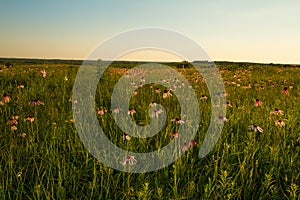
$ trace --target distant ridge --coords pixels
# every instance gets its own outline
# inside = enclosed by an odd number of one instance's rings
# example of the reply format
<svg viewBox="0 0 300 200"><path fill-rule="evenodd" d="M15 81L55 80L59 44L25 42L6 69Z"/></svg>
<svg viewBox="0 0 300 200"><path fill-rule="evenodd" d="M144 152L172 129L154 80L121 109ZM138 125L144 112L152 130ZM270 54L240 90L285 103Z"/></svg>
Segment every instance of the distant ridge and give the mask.
<svg viewBox="0 0 300 200"><path fill-rule="evenodd" d="M195 63L214 64L212 63L219 64L232 64L253 65L258 64L263 65L270 65L283 66L287 66L300 67L300 64L291 64L271 63L261 63L241 61L216 61L198 60L191 62L184 61L180 62L172 62L164 61L160 62L148 61L125 61L120 60L116 61L113 61L113 63L118 64L137 64L154 63L158 63L169 64L174 65L172 64L189 63ZM52 64L65 64L80 65L84 62L88 62L95 63L99 62L99 60L94 60L86 61L88 60L70 59L52 59L32 58L1 58L0 56L0 64L3 64L9 62L19 63L26 64L24 63L33 64L47 64L45 63ZM112 62L108 60L104 60L102 61L110 62Z"/></svg>

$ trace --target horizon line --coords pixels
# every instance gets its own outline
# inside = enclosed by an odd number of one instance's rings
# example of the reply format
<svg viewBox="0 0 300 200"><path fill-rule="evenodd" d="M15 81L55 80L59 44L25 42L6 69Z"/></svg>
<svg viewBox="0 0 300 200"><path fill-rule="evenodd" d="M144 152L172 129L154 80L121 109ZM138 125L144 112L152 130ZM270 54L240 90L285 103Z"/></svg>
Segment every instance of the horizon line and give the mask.
<svg viewBox="0 0 300 200"><path fill-rule="evenodd" d="M288 65L300 65L300 63L294 63L274 62L265 62L259 61L239 60L198 60L194 60L192 61L188 61L189 63L198 62L220 62L239 63L244 63L263 64L269 64ZM0 59L13 59L36 60L52 60L71 61L84 61L87 59L71 58L51 58L31 57L1 57L0 55ZM116 60L114 61L124 62L148 62L153 63L157 62L164 63L177 63L182 62L187 60L176 61L172 60L166 61L167 60L163 61L156 60L158 61L150 60L133 60L129 59L131 60ZM100 60L105 61L113 62L113 61L104 59L100 59ZM86 60L89 61L98 61L99 59L97 60Z"/></svg>

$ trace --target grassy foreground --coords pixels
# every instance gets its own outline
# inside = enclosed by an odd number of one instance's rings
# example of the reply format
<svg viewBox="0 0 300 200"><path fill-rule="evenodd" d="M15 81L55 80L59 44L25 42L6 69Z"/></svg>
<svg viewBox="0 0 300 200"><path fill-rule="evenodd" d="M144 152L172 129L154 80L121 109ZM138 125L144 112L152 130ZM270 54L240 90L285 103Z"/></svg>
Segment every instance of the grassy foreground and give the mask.
<svg viewBox="0 0 300 200"><path fill-rule="evenodd" d="M91 156L82 143L75 129L72 111L72 89L79 65L64 63L44 63L40 64L22 63L7 68L3 66L0 71L0 159L0 199L300 199L300 105L299 66L268 65L233 63L218 63L217 65L223 78L226 90L228 104L218 106L227 106L226 122L221 136L212 152L202 159L198 158L198 152L209 124L210 112L210 98L204 80L192 69L177 69L190 83L196 91L201 112L201 123L195 140L196 144L188 149L187 153L171 165L153 172L138 174L125 173L109 168ZM124 138L124 133L116 127L111 114L110 96L117 81L129 69L118 67L112 67L105 73L98 86L95 105L95 112L104 131L114 144L124 149L137 152L147 152L155 150L171 142L178 127L169 120L178 117L180 107L174 95L163 99L164 87L157 85L153 87L146 85L137 89L137 94L131 98L130 104L136 112L133 116L134 121L140 124L149 123L148 111L150 102L162 103L168 112L168 123L164 130L150 139ZM158 87L162 92L154 92Z"/></svg>

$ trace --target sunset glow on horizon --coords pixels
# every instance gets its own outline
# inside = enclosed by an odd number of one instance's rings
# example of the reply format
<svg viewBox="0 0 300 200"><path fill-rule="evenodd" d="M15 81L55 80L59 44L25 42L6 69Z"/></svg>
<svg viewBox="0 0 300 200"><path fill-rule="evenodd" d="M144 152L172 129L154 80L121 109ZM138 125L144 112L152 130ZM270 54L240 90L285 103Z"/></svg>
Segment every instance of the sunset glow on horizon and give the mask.
<svg viewBox="0 0 300 200"><path fill-rule="evenodd" d="M126 2L112 1L107 2L95 1L84 2L79 0L71 1L36 1L32 0L26 1L1 1L0 6L0 24L1 30L0 45L0 58L7 58L77 59L83 60L100 44L110 38L125 31L146 27L158 27L173 30L189 37L201 46L214 61L233 61L294 64L300 64L299 48L300 44L300 2L296 0L282 1L241 1L235 0L225 1L221 0L213 1L198 1L194 0L188 1L152 1L144 2L133 0L130 5ZM183 58L170 52L143 50L129 53L118 59L123 60L166 61L181 61Z"/></svg>

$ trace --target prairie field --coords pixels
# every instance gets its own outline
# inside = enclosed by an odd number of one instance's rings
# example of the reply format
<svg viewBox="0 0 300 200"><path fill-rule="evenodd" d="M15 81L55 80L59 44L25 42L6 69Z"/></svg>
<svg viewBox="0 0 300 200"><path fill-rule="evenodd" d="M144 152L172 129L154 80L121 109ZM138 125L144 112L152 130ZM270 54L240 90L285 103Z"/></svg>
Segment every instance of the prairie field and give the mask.
<svg viewBox="0 0 300 200"><path fill-rule="evenodd" d="M217 106L226 107L226 115L216 120L223 120L224 126L221 135L212 151L202 159L197 156L209 125L211 114L211 98L204 79L193 67L181 68L174 63L169 65L181 74L187 80L194 90L199 103L200 122L195 139L185 147L186 153L170 165L152 172L142 173L129 173L112 169L93 157L83 144L74 125L72 89L81 63L69 62L51 62L46 60L42 62L30 62L10 61L10 65L2 63L0 73L0 199L172 199L300 199L300 78L300 67L296 65L215 62L222 77L226 93L226 104ZM131 152L148 152L158 150L177 137L180 123L176 123L180 117L180 104L171 89L164 97L167 88L157 83L152 85L146 84L137 86L129 102L132 109L129 113L136 124L147 125L152 120L149 114L149 104L158 103L162 105L167 113L166 125L158 134L149 138L130 137L115 124L112 112L118 112L110 103L112 93L117 82L130 69L138 64L120 62L110 67L105 71L98 84L95 96L95 113L103 131L114 145ZM120 160L125 165L133 165L139 161L134 159Z"/></svg>

